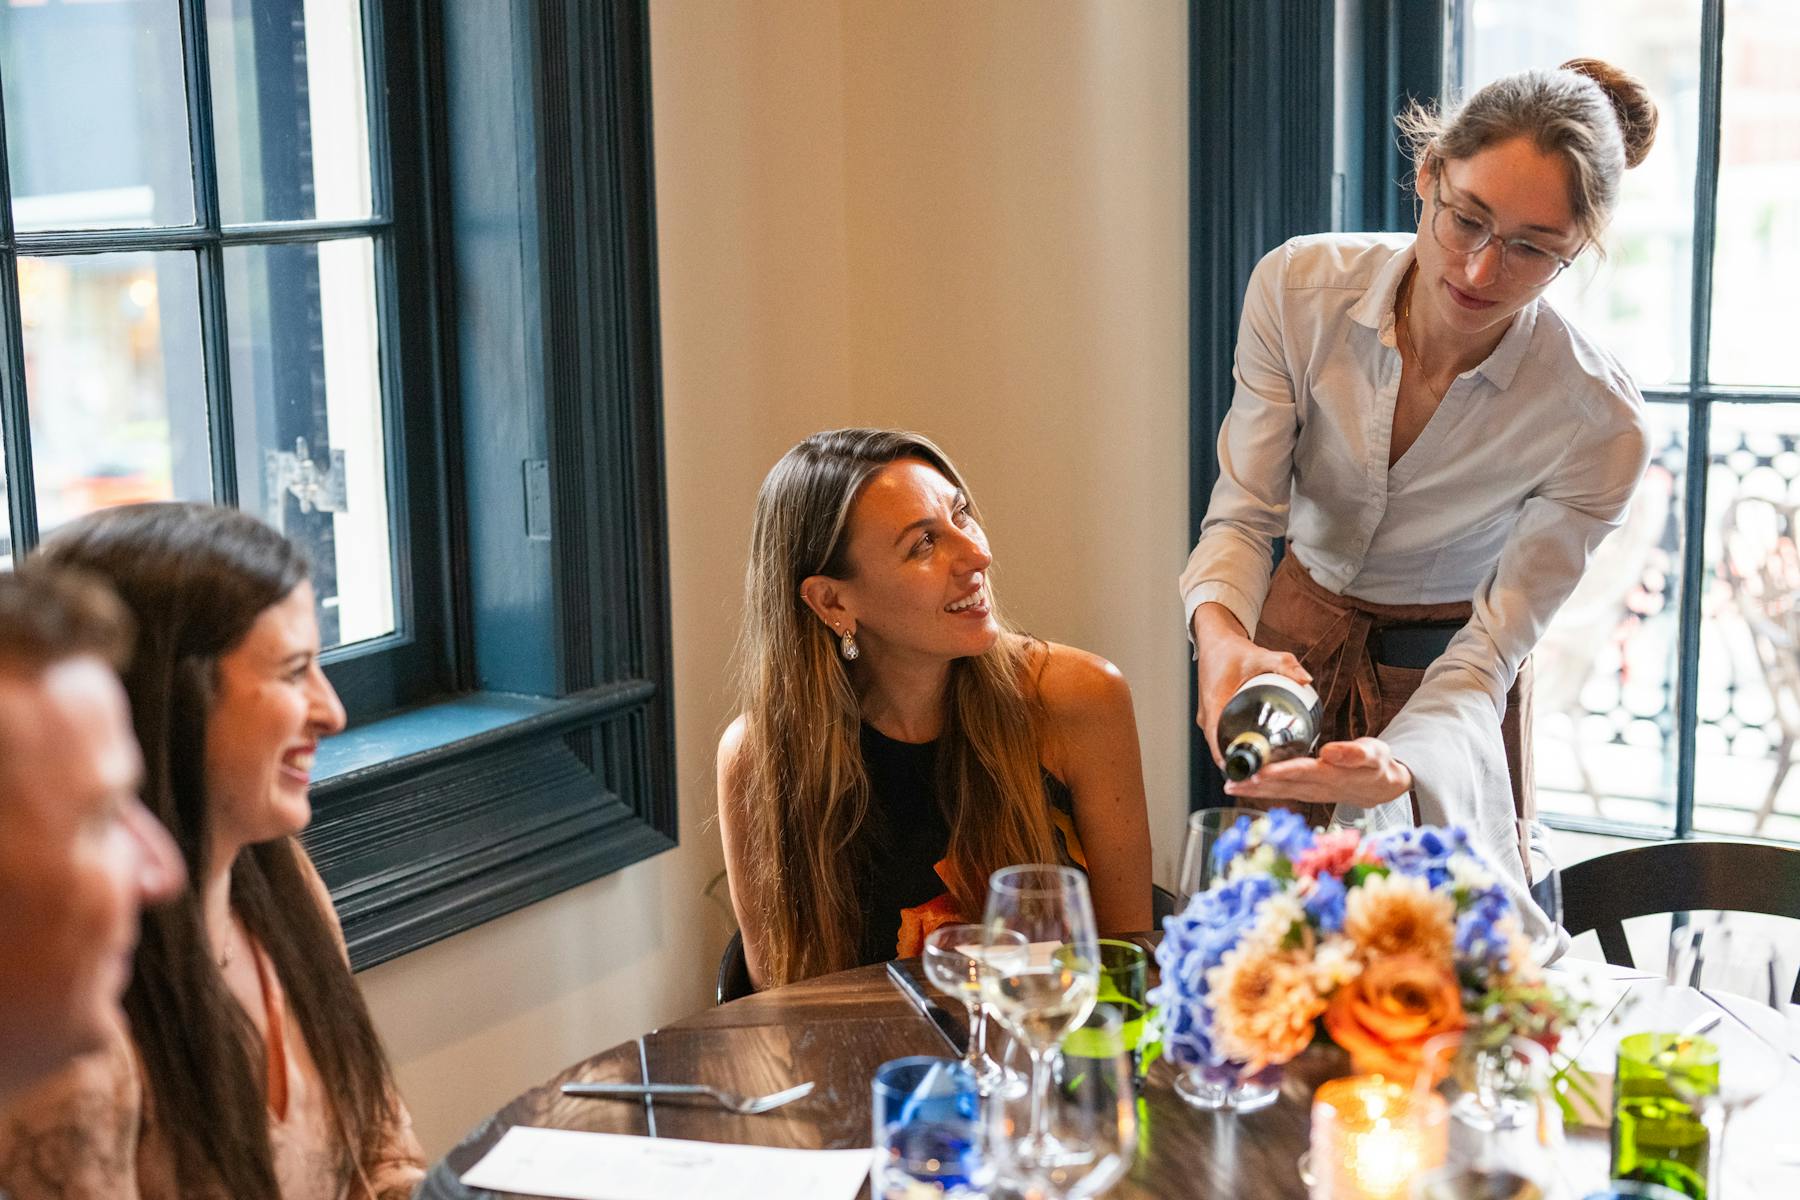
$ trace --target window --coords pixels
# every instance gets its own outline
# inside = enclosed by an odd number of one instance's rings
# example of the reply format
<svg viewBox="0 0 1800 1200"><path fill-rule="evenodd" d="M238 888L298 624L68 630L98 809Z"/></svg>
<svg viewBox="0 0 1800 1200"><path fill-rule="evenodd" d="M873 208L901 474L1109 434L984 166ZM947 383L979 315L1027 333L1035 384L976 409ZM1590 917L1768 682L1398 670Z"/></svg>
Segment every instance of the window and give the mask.
<svg viewBox="0 0 1800 1200"><path fill-rule="evenodd" d="M356 966L379 962L671 847L675 834L645 4L441 4L415 0L0 0L0 479L0 559L8 562L62 522L101 506L157 497L233 502L281 527L311 551L329 672L352 713L352 729L321 747L307 844L334 896Z"/></svg>
<svg viewBox="0 0 1800 1200"><path fill-rule="evenodd" d="M1549 296L1626 364L1649 400L1656 447L1649 472L1624 526L1608 542L1537 651L1536 750L1540 806L1569 826L1684 836L1693 831L1800 840L1800 781L1788 769L1800 738L1800 359L1793 354L1793 315L1800 312L1800 75L1800 8L1783 0L1595 0L1575 6L1554 0L1465 0L1452 6L1452 43L1465 91L1507 72L1590 54L1624 66L1649 84L1663 116L1650 158L1629 174L1602 260L1591 253L1554 284Z"/></svg>
<svg viewBox="0 0 1800 1200"><path fill-rule="evenodd" d="M419 625L403 605L411 539L398 530L404 448L399 439L397 244L382 103L386 84L373 3L368 26L360 0L216 0L203 6L174 0L13 0L0 6L0 111L5 137L0 309L9 354L7 406L8 556L89 510L138 500L183 499L235 503L289 533L312 557L322 642L337 660L416 644ZM395 696L362 697L346 687L353 711L367 712Z"/></svg>

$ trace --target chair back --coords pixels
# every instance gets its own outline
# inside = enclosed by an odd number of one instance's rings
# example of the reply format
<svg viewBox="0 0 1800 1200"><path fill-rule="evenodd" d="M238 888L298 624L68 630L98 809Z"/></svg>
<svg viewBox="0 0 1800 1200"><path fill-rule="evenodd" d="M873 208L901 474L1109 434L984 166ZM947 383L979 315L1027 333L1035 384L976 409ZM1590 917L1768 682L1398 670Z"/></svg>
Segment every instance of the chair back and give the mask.
<svg viewBox="0 0 1800 1200"><path fill-rule="evenodd" d="M734 932L721 957L716 976L715 993L715 1004L720 1005L753 994L755 990L749 974L740 930Z"/></svg>
<svg viewBox="0 0 1800 1200"><path fill-rule="evenodd" d="M1597 932L1606 961L1617 966L1636 967L1622 926L1626 919L1659 914L1717 910L1755 913L1800 919L1800 849L1757 843L1709 840L1679 840L1626 849L1577 863L1561 870L1565 927L1571 936L1590 930ZM1800 979L1796 978L1792 1001L1800 1004Z"/></svg>

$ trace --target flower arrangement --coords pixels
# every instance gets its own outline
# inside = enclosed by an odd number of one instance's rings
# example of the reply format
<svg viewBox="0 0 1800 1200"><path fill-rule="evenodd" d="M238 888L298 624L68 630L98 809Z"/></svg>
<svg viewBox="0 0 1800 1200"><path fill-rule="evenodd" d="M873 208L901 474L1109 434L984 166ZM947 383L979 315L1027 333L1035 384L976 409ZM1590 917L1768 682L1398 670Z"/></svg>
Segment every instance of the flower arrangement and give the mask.
<svg viewBox="0 0 1800 1200"><path fill-rule="evenodd" d="M1159 1008L1164 1053L1179 1065L1248 1077L1295 1058L1323 1031L1350 1054L1356 1070L1412 1080L1429 1039L1460 1030L1480 1046L1523 1035L1554 1051L1561 1031L1576 1015L1577 1004L1549 986L1532 957L1514 901L1461 828L1408 828L1365 836L1353 829L1316 832L1294 813L1278 810L1253 821L1243 816L1214 845L1214 883L1164 922L1165 935L1156 954L1163 978L1148 998Z"/></svg>

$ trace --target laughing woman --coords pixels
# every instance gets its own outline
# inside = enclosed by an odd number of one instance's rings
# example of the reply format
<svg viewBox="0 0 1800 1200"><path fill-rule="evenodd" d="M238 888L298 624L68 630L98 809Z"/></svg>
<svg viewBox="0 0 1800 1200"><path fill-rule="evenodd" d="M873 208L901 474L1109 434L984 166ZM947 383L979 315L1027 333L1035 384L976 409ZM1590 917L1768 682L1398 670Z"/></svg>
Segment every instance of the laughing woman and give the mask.
<svg viewBox="0 0 1800 1200"><path fill-rule="evenodd" d="M296 836L310 820L309 775L318 741L342 728L345 714L318 663L319 637L305 561L288 540L241 512L196 505L156 504L104 511L62 528L39 551L43 561L84 571L111 586L136 622L136 640L124 680L145 765L143 800L174 836L186 862L189 885L174 901L144 914L141 942L124 1004L128 1022L111 1049L78 1064L0 1117L0 1190L16 1200L78 1197L159 1200L388 1200L409 1195L422 1175L422 1157L349 965L330 897Z"/></svg>
<svg viewBox="0 0 1800 1200"><path fill-rule="evenodd" d="M753 982L760 988L920 951L925 934L942 923L980 918L990 872L1014 863L1062 861L1085 868L1102 931L1147 929L1151 918L1150 845L1137 734L1128 685L1113 666L1090 653L1016 633L999 616L989 575L992 558L969 490L942 450L915 433L852 429L816 434L788 451L763 482L754 519L741 650L741 713L721 739L718 758L720 813L732 897Z"/></svg>

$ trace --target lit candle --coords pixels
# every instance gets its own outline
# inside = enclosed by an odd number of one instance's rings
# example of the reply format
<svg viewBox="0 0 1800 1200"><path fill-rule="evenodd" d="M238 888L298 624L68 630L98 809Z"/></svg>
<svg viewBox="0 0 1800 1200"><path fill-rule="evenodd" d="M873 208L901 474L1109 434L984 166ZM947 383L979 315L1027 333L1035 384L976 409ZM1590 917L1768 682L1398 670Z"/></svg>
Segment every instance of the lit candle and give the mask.
<svg viewBox="0 0 1800 1200"><path fill-rule="evenodd" d="M1446 1131L1443 1100L1431 1091L1415 1096L1412 1088L1377 1075L1347 1077L1327 1082L1317 1090L1312 1106L1311 1143L1312 1200L1404 1200L1417 1176L1443 1163Z"/></svg>

